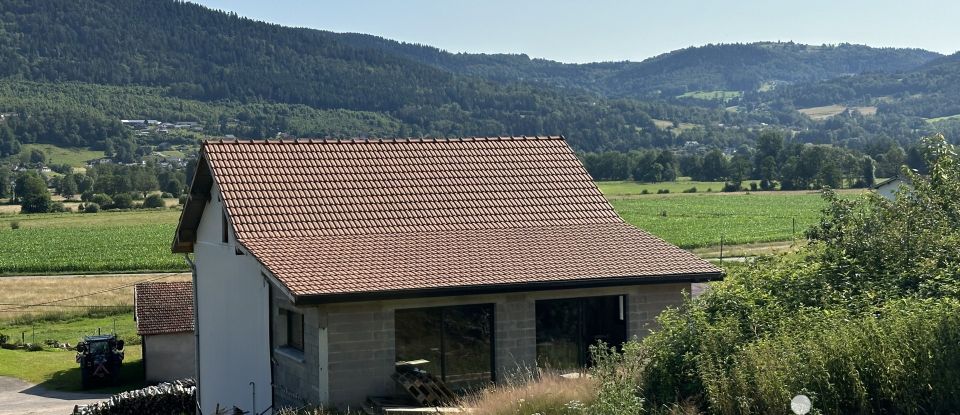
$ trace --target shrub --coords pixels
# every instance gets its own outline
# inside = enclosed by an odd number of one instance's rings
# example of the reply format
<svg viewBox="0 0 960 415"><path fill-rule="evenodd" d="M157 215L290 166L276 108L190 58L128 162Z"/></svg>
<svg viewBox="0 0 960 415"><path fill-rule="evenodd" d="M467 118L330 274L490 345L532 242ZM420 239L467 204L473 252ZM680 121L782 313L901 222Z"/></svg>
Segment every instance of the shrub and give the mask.
<svg viewBox="0 0 960 415"><path fill-rule="evenodd" d="M668 194L670 193L669 189L659 189L658 191L657 189L657 194Z"/></svg>
<svg viewBox="0 0 960 415"><path fill-rule="evenodd" d="M62 202L54 202L50 205L49 212L56 213L63 212L67 212L68 210Z"/></svg>
<svg viewBox="0 0 960 415"><path fill-rule="evenodd" d="M109 196L105 194L95 194L90 197L89 201L103 208L108 208L114 204L113 199Z"/></svg>
<svg viewBox="0 0 960 415"><path fill-rule="evenodd" d="M181 205L185 205L188 199L188 196L185 194L183 194L179 196L178 200L178 204Z"/></svg>
<svg viewBox="0 0 960 415"><path fill-rule="evenodd" d="M117 209L129 209L133 207L133 197L128 193L120 193L113 196L113 203L110 208Z"/></svg>
<svg viewBox="0 0 960 415"><path fill-rule="evenodd" d="M174 198L174 197L171 193L165 192L161 194L161 197L165 199Z"/></svg>
<svg viewBox="0 0 960 415"><path fill-rule="evenodd" d="M20 228L20 222L15 220L10 222L9 221L9 225L12 230L16 230Z"/></svg>
<svg viewBox="0 0 960 415"><path fill-rule="evenodd" d="M156 194L151 194L145 199L142 205L143 208L162 208L166 206L164 200L160 195Z"/></svg>
<svg viewBox="0 0 960 415"><path fill-rule="evenodd" d="M726 182L723 188L723 192L736 192L741 190L741 183L739 182Z"/></svg>
<svg viewBox="0 0 960 415"><path fill-rule="evenodd" d="M45 347L41 344L37 343L30 343L26 345L26 350L32 352L39 351L43 351Z"/></svg>
<svg viewBox="0 0 960 415"><path fill-rule="evenodd" d="M100 211L100 207L97 203L91 202L87 204L86 204L83 209L83 213L96 213Z"/></svg>
<svg viewBox="0 0 960 415"><path fill-rule="evenodd" d="M758 184L755 182L751 182L750 185L750 190L753 191L757 191L758 189Z"/></svg>
<svg viewBox="0 0 960 415"><path fill-rule="evenodd" d="M697 189L696 187L692 187L688 189L681 191L684 193L697 193Z"/></svg>

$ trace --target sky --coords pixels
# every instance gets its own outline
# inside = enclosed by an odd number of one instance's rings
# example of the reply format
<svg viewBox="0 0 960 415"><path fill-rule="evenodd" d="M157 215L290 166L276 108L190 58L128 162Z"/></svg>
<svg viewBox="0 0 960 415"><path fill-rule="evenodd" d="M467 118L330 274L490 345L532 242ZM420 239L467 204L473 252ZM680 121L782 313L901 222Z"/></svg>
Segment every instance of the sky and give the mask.
<svg viewBox="0 0 960 415"><path fill-rule="evenodd" d="M349 0L327 1L303 0L193 0L193 2L259 20L290 26L315 28L337 32L367 33L405 42L431 45L452 52L491 53L525 53L531 57L578 63L602 61L641 60L684 47L718 43L766 41L792 41L809 44L853 43L881 47L916 47L947 54L960 50L960 0L809 0L788 2L777 0L637 0L631 1L589 0L578 1L464 0Z"/></svg>

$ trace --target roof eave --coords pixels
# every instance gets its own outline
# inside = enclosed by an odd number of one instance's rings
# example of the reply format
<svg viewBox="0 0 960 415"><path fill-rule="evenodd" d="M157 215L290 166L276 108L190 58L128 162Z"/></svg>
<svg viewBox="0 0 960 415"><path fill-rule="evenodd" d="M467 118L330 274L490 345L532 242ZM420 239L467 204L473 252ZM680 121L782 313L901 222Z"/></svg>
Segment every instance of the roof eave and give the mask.
<svg viewBox="0 0 960 415"><path fill-rule="evenodd" d="M407 299L430 297L474 295L537 291L645 285L679 283L697 283L723 280L725 274L723 270L708 272L663 275L655 276L635 276L604 278L593 278L569 280L480 285L381 291L371 291L347 293L295 295L293 304L300 306L353 302Z"/></svg>

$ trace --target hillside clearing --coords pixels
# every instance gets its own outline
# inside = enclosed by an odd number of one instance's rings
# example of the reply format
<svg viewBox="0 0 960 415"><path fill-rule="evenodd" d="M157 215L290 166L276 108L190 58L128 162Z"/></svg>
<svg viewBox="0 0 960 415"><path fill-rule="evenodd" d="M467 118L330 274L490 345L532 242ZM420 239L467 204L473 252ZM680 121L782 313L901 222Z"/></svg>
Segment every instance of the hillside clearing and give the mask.
<svg viewBox="0 0 960 415"><path fill-rule="evenodd" d="M858 112L862 115L867 116L871 116L876 115L877 110L877 106L863 106L849 107L841 105L827 105L829 106L812 107L808 108L798 109L798 112L802 113L815 120L823 120L834 116L840 114L849 109Z"/></svg>
<svg viewBox="0 0 960 415"><path fill-rule="evenodd" d="M36 149L40 150L46 154L47 162L45 163L49 165L56 164L67 164L75 168L85 168L87 160L88 161L105 157L104 152L87 148L65 147L60 147L49 144L24 144L21 148L21 154L28 154L31 150Z"/></svg>

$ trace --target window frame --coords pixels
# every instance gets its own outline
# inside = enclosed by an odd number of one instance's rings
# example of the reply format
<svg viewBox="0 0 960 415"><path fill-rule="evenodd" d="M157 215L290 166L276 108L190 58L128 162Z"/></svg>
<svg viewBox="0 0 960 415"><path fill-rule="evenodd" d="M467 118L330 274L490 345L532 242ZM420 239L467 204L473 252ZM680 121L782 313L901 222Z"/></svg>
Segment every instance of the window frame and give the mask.
<svg viewBox="0 0 960 415"><path fill-rule="evenodd" d="M442 306L398 308L394 310L394 331L395 343L394 358L395 362L399 362L400 346L396 343L398 314L407 311L430 311L440 316L439 325L436 329L439 336L439 349L437 366L441 372L432 374L444 382L448 382L448 372L449 368L447 362L448 351L447 331L448 323L447 318L449 314L448 310L459 307L488 307L489 313L487 320L489 327L489 341L487 345L489 352L489 367L490 377L485 382L495 383L497 379L496 350L496 303L485 303L457 304ZM468 387L463 390L469 390L473 387Z"/></svg>
<svg viewBox="0 0 960 415"><path fill-rule="evenodd" d="M285 316L285 335L284 342L281 347L303 352L305 348L305 324L304 313L286 309L283 309ZM299 332L299 343L295 342L294 335L295 332ZM295 324L298 317L299 317L299 330L296 330Z"/></svg>

